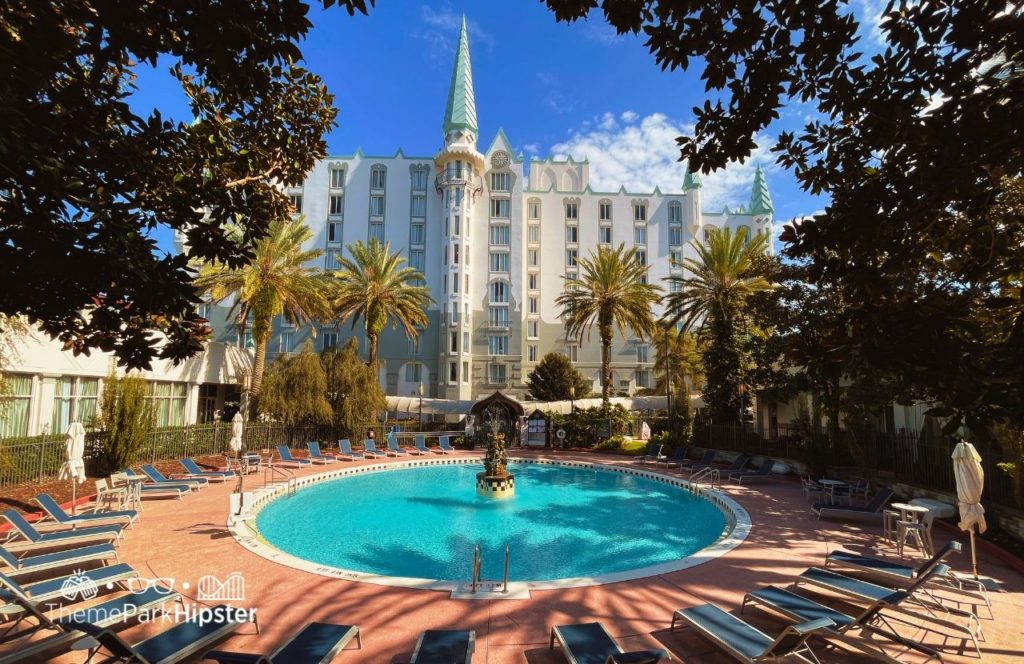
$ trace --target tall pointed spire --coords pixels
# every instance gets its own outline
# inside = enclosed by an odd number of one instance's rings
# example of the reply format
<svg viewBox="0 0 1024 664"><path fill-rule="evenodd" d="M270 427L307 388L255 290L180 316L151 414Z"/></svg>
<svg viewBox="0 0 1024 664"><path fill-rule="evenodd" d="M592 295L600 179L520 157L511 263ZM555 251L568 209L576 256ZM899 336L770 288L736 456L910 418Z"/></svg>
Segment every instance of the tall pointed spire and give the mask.
<svg viewBox="0 0 1024 664"><path fill-rule="evenodd" d="M446 107L443 128L444 134L461 129L471 131L474 135L478 134L476 111L466 21L463 15L455 60Z"/></svg>
<svg viewBox="0 0 1024 664"><path fill-rule="evenodd" d="M755 172L750 201L748 206L747 213L753 215L772 215L774 208L762 168L758 165Z"/></svg>
<svg viewBox="0 0 1024 664"><path fill-rule="evenodd" d="M702 184L699 175L688 168L684 176L683 191L701 188Z"/></svg>

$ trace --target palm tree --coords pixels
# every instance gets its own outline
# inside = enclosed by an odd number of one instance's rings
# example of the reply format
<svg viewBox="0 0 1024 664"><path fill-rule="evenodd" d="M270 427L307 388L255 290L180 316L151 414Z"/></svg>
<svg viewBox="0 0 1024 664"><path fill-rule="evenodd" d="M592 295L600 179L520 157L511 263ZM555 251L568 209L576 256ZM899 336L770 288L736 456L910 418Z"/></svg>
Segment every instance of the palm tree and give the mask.
<svg viewBox="0 0 1024 664"><path fill-rule="evenodd" d="M230 312L236 320L247 321L251 315L252 336L255 344L255 355L250 391L250 414L255 417L264 371L267 345L274 317L283 314L286 320L293 325L302 325L311 320L328 320L331 314L329 299L330 278L324 273L310 268L308 264L323 253L319 249L304 250L302 245L314 236L303 220L282 219L271 222L266 236L257 241L251 260L241 267L233 268L217 261L201 264L195 283L198 292L209 295L211 302L219 303L232 296L236 298Z"/></svg>
<svg viewBox="0 0 1024 664"><path fill-rule="evenodd" d="M376 365L379 336L390 320L393 329L400 325L408 337L417 338L420 332L418 328L428 323L425 308L433 301L427 288L422 285L424 277L417 269L401 266L406 260L398 253L390 254L389 243L382 244L374 237L366 245L359 240L347 248L351 258L339 258L341 269L334 273L337 283L334 305L336 316L343 321L351 316L354 327L361 317L365 320L365 329L369 343L368 365Z"/></svg>
<svg viewBox="0 0 1024 664"><path fill-rule="evenodd" d="M648 268L639 262L634 248L627 249L621 244L615 250L603 246L589 258L579 260L580 276L566 280L565 290L556 300L566 317L566 336L577 336L582 340L596 324L602 345L602 401L608 405L611 389L611 345L614 325L624 337L628 331L642 338L653 336L656 327L651 308L659 301L660 287L646 283Z"/></svg>
<svg viewBox="0 0 1024 664"><path fill-rule="evenodd" d="M764 254L769 236L758 233L748 242L745 229L735 233L727 228L711 230L705 243L691 242L697 257L684 259L680 265L685 271L683 276L674 276L667 278L675 287L667 296L666 319L670 324L681 323L683 331L698 329L707 340L703 352L706 379L704 396L714 418L719 421L731 419L741 412L744 356L739 319L748 298L756 293L773 289L772 284L755 270L756 257Z"/></svg>

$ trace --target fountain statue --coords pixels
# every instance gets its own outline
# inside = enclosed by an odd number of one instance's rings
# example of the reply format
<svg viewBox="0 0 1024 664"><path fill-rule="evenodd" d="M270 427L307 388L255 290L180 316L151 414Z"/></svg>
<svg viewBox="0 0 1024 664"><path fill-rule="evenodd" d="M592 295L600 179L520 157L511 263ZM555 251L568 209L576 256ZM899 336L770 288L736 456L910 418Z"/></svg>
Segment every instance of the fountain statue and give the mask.
<svg viewBox="0 0 1024 664"><path fill-rule="evenodd" d="M487 447L484 462L485 471L476 475L476 483L478 495L496 499L511 498L514 494L514 475L507 470L508 459L505 444L505 435L501 430L501 421L496 418L490 418L487 424Z"/></svg>

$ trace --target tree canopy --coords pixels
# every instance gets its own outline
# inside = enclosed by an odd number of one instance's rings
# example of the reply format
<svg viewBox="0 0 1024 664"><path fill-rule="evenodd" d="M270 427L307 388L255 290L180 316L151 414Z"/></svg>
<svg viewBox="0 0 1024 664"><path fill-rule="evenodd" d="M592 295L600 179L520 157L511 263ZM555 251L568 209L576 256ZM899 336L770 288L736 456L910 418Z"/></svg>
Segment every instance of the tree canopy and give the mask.
<svg viewBox="0 0 1024 664"><path fill-rule="evenodd" d="M0 92L0 281L19 286L0 290L0 314L20 314L77 353L96 348L114 352L123 366L148 368L153 357L181 359L199 350L210 328L194 311L197 301L186 257L159 252L151 232L160 225L182 234L192 256L240 267L249 257L270 220L288 215L288 200L278 185L298 183L325 152L324 133L334 125L336 109L320 78L300 67L299 43L311 27L308 4L299 0L256 0L244 3L179 0L109 3L92 0L3 0L0 4L0 61L5 62ZM167 63L188 101L192 117L173 119L131 107L138 67L159 65ZM366 11L367 0L321 0L324 7L342 6L351 14ZM225 229L229 220L241 226L240 243Z"/></svg>
<svg viewBox="0 0 1024 664"><path fill-rule="evenodd" d="M323 367L310 341L306 343L300 353L280 355L269 365L259 406L260 412L287 424L331 423L334 413L327 398L327 378Z"/></svg>
<svg viewBox="0 0 1024 664"><path fill-rule="evenodd" d="M528 389L528 396L532 399L539 401L558 401L574 399L582 399L588 397L591 391L591 384L573 365L565 354L552 352L545 355L527 376L526 384Z"/></svg>
<svg viewBox="0 0 1024 664"><path fill-rule="evenodd" d="M324 349L320 357L327 381L327 398L333 410L335 423L341 426L348 436L359 436L366 425L376 421L377 415L387 407L386 399L375 369L361 361L358 350L358 344L355 338L350 338L342 347Z"/></svg>

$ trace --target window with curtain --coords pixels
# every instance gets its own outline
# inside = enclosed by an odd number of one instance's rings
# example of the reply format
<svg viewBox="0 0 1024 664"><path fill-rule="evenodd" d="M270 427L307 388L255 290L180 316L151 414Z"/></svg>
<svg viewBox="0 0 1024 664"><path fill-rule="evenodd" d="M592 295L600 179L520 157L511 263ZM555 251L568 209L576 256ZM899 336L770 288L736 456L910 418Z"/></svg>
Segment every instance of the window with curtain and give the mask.
<svg viewBox="0 0 1024 664"><path fill-rule="evenodd" d="M88 426L96 414L99 386L99 379L95 378L64 376L56 379L54 405L50 425L50 432L55 433L65 432L72 422L77 421Z"/></svg>
<svg viewBox="0 0 1024 664"><path fill-rule="evenodd" d="M28 375L7 374L6 378L8 383L10 398L6 400L6 407L0 414L0 438L26 436L28 431L28 423L32 386L32 377Z"/></svg>
<svg viewBox="0 0 1024 664"><path fill-rule="evenodd" d="M187 393L187 384L183 383L161 382L154 382L152 386L152 400L155 412L157 427L183 426L185 422L185 412Z"/></svg>

